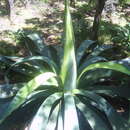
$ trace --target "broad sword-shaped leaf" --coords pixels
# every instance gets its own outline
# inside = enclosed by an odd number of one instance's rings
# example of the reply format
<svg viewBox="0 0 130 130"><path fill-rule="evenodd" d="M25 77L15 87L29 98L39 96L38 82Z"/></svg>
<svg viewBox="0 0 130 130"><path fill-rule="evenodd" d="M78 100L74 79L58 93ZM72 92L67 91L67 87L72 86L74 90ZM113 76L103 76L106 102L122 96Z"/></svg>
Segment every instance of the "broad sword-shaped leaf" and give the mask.
<svg viewBox="0 0 130 130"><path fill-rule="evenodd" d="M47 126L49 122L49 119L53 113L53 112L55 108L53 105L54 105L54 103L60 99L62 95L62 93L56 93L50 96L43 102L38 111L34 117L33 122L32 120L31 126L29 130L49 130L51 129L47 129ZM54 130L53 128L52 130Z"/></svg>
<svg viewBox="0 0 130 130"><path fill-rule="evenodd" d="M117 71L124 73L128 75L130 75L130 69L127 65L127 67L121 64L122 63L117 63L113 61L109 61L111 62L101 62L93 64L90 65L83 69L78 78L78 80L81 78L84 73L88 71L93 69L97 69L101 68L114 70Z"/></svg>
<svg viewBox="0 0 130 130"><path fill-rule="evenodd" d="M1 114L0 119L0 124L3 122L6 117L7 117L15 110L21 105L24 103L28 95L36 89L41 85L45 85L48 84L48 80L56 76L55 74L50 72L46 72L46 73L41 74L36 77L30 81L23 87L21 88L13 99L10 103L5 109L6 110L0 111L0 116Z"/></svg>
<svg viewBox="0 0 130 130"><path fill-rule="evenodd" d="M76 81L77 73L76 60L75 56L74 39L74 35L73 30L71 17L69 9L69 1L67 0L65 0L65 15L66 13L65 18L65 30L64 47L64 53L63 62L61 68L61 77L64 87L65 91L68 91L74 89L72 88L76 88Z"/></svg>

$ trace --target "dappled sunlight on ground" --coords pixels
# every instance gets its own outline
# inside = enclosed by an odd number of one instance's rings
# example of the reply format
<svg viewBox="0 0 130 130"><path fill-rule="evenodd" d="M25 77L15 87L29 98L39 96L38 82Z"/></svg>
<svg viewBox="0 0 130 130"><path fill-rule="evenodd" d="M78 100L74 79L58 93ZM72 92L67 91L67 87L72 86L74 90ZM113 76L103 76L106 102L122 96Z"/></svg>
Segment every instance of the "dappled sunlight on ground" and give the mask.
<svg viewBox="0 0 130 130"><path fill-rule="evenodd" d="M14 45L16 42L14 38L9 36L9 33L18 33L16 32L20 29L31 30L39 31L44 37L46 43L47 41L47 44L52 44L59 43L61 38L61 34L63 31L64 30L60 28L63 26L63 18L61 14L62 12L63 14L64 7L62 3L58 4L58 2L56 2L52 5L48 3L40 2L37 1L37 2L32 3L26 7L20 6L22 7L15 6L15 10L13 14L14 14L12 18L12 22L10 22L6 14L1 15L0 18L0 35L1 33L0 41L7 41L7 43L10 43ZM4 5L3 8L5 8ZM1 48L1 44L0 46Z"/></svg>

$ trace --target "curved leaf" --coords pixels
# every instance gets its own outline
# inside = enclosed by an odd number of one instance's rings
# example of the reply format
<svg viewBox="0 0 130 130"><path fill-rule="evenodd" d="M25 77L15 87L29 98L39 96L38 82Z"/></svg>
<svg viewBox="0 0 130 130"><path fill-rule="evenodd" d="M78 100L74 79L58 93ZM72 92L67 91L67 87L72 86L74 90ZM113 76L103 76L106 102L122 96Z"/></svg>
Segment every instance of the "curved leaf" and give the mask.
<svg viewBox="0 0 130 130"><path fill-rule="evenodd" d="M107 79L108 77L108 79L114 77L113 74L115 73L111 70L103 69L94 69L96 70L91 70L88 72L84 74L83 75L81 79L80 79L77 87L82 89L86 89L88 85L89 86L92 86L96 84L97 83L99 83L103 78L104 82L106 78Z"/></svg>
<svg viewBox="0 0 130 130"><path fill-rule="evenodd" d="M101 62L93 64L92 64L88 66L83 70L82 71L79 76L78 79L79 80L84 73L90 70L95 69L101 68L114 70L117 71L124 73L128 75L130 75L130 68L129 68L125 66L120 63L117 63L113 61L109 61L111 62Z"/></svg>
<svg viewBox="0 0 130 130"><path fill-rule="evenodd" d="M33 56L34 55L40 54L41 56L45 56L49 58L53 59L54 62L59 64L60 59L59 58L60 55L57 54L57 51L54 46L48 45L45 44L42 37L41 39L40 36L38 34L35 33L27 35L27 39L28 38L32 41L32 45L31 47L30 44L31 45L29 41L28 47L29 47L30 45L30 50L30 51L34 51L34 52ZM33 47L33 45L36 47L36 48Z"/></svg>
<svg viewBox="0 0 130 130"><path fill-rule="evenodd" d="M58 107L60 107L57 120L57 126L56 130L64 130L64 122L63 124L64 116L64 108L63 101L59 104L60 106Z"/></svg>
<svg viewBox="0 0 130 130"><path fill-rule="evenodd" d="M94 42L95 44L95 41L89 40L85 40L85 41L81 43L81 44L77 50L76 52L76 56L77 66L79 65L80 61L84 54L87 48L88 49Z"/></svg>
<svg viewBox="0 0 130 130"><path fill-rule="evenodd" d="M43 55L49 57L50 54L48 53L50 53L49 50L48 46L44 43L43 38L41 38L37 33L34 33L30 34L24 37L28 39L24 39L26 40L25 43L25 44L29 51L31 56L38 55L38 54Z"/></svg>
<svg viewBox="0 0 130 130"><path fill-rule="evenodd" d="M47 125L46 130L56 130L57 126L57 120L59 115L58 112L59 114L60 105L58 104L59 105L55 104L56 105L54 109L53 110L53 105L52 107L52 111L48 120L48 124ZM58 100L57 102L59 103Z"/></svg>
<svg viewBox="0 0 130 130"><path fill-rule="evenodd" d="M105 86L99 85L101 86L98 85L94 85L96 86L87 86L86 89L92 91L96 93L109 95L110 96L116 96L123 97L129 100L130 98L130 87L124 86L116 86L118 87L114 86Z"/></svg>
<svg viewBox="0 0 130 130"><path fill-rule="evenodd" d="M107 101L103 98L92 92L81 90L74 90L73 93L76 94L81 95L85 97L87 98L85 99L91 99L91 105L95 107L101 111L103 111L106 115L113 129L113 130L117 129L115 130L129 130L129 126L128 122L117 113Z"/></svg>
<svg viewBox="0 0 130 130"><path fill-rule="evenodd" d="M0 56L0 62L6 63L10 64L11 62L15 62L20 59L22 59L22 57L12 56Z"/></svg>
<svg viewBox="0 0 130 130"><path fill-rule="evenodd" d="M54 46L49 46L50 54L51 55L51 59L55 62L55 64L57 64L58 67L60 68L60 65L61 65L61 59L60 59L61 57L60 57L61 56L61 53L59 52L60 50L58 50ZM60 49L60 48L57 48ZM64 51L62 50L62 51ZM63 53L63 52L62 53Z"/></svg>
<svg viewBox="0 0 130 130"><path fill-rule="evenodd" d="M0 125L4 120L7 116L8 116L16 109L22 104L24 103L28 95L36 89L41 85L45 85L49 83L47 81L53 77L57 76L55 74L50 72L46 72L46 73L41 74L36 77L30 81L23 87L18 91L16 95L8 106L3 113L0 113L1 117L0 115Z"/></svg>
<svg viewBox="0 0 130 130"><path fill-rule="evenodd" d="M77 105L76 103L77 106L81 111L85 117L86 119L89 123L92 129L93 130L110 130L110 125L108 121L107 123L104 119L104 113L102 113L96 110L96 108L91 106L92 105L87 104L87 102L84 103L84 105L80 99L80 101L78 100L79 101L75 100L77 101Z"/></svg>
<svg viewBox="0 0 130 130"><path fill-rule="evenodd" d="M100 45L100 46L98 45L94 48L93 52L88 56L89 58L92 57L97 56L104 51L109 49L113 47L112 45L108 45L104 44L106 45Z"/></svg>
<svg viewBox="0 0 130 130"><path fill-rule="evenodd" d="M29 130L47 130L47 126L49 122L49 118L51 115L51 111L53 111L55 107L52 105L62 97L62 93L56 93L50 96L43 102L38 111L34 117L33 122L32 120L31 126Z"/></svg>
<svg viewBox="0 0 130 130"><path fill-rule="evenodd" d="M7 56L0 56L0 61L2 64L3 62L5 67L9 67L15 63L15 62L24 58L20 57L8 56ZM29 76L30 77L29 71L30 73L30 71L26 69L26 73L25 71L25 67L20 67L16 66L14 69L14 67L10 69L13 70L15 72L21 73L22 74L26 76ZM26 68L30 69L27 65Z"/></svg>
<svg viewBox="0 0 130 130"><path fill-rule="evenodd" d="M39 60L44 62L48 64L52 69L54 72L57 72L58 70L57 66L53 61L46 57L42 56L33 56L31 57L23 58L19 60L13 64L12 65L8 70L9 73L9 70L15 66L16 65L31 61ZM37 63L39 62L35 62L36 66L36 67L39 71L42 71L43 72L41 68L42 68L44 67L38 68L37 67L42 66L41 65ZM35 65L32 66L35 67ZM37 65L38 65L39 66L37 66Z"/></svg>
<svg viewBox="0 0 130 130"><path fill-rule="evenodd" d="M97 56L98 57L93 57L87 60L83 63L81 65L78 70L78 73L81 73L82 70L91 64L101 61L107 61L107 59L103 57Z"/></svg>
<svg viewBox="0 0 130 130"><path fill-rule="evenodd" d="M63 64L62 63L63 55L63 45L62 44L58 44L54 46L53 44L53 49L54 47L57 53L58 58L59 56L59 60L58 63L61 63L59 65ZM51 55L52 55L52 54L51 53Z"/></svg>
<svg viewBox="0 0 130 130"><path fill-rule="evenodd" d="M39 50L43 50L46 45L45 44L41 37L36 33L33 33L26 36L31 39L37 47Z"/></svg>

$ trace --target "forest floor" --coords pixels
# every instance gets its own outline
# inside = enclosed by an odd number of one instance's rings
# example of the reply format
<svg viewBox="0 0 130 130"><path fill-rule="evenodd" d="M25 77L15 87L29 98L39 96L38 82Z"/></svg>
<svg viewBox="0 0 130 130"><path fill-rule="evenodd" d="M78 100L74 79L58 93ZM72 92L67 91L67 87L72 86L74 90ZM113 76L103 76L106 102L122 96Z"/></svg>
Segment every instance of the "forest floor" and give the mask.
<svg viewBox="0 0 130 130"><path fill-rule="evenodd" d="M57 44L61 42L63 31L64 6L62 2L55 2L45 3L38 1L34 1L33 3L29 4L26 8L20 3L16 3L12 18L12 22L10 22L6 14L6 12L5 5L1 3L0 12L0 55L19 55L21 56L26 55L24 50L20 47L18 38L19 34L19 30L23 30L33 32L37 32L41 34L47 44ZM80 42L80 41L88 38L86 34L89 36L90 30L88 29L92 26L92 22L94 18L94 10L89 9L88 5L87 4L83 2L79 2L76 6L76 8L71 8L72 15L74 24L74 28L75 32L76 40ZM104 15L102 16L106 16L101 19L104 21L112 24L113 25L124 26L128 23L130 22L130 8L127 8L123 9L119 7L117 11L114 14L110 15ZM110 38L104 40L104 35L102 39L102 37L100 38L102 42L110 42Z"/></svg>
<svg viewBox="0 0 130 130"><path fill-rule="evenodd" d="M18 5L20 6L15 6L15 11L12 13L14 14L12 17L12 21L11 23L7 16L8 15L5 15L1 14L0 19L0 36L1 34L0 41L0 54L7 55L24 55L22 51L17 53L18 52L13 52L8 48L11 48L11 46L15 48L15 51L17 51L17 46L18 46L17 42L18 30L22 30L40 32L40 34L42 34L47 44L55 44L60 42L59 40L63 31L62 27L63 25L63 21L62 16L64 8L63 4L58 4L60 3L56 2L52 5L48 3L38 2L30 4L26 7ZM5 51L1 48L6 47L8 49ZM2 12L6 11L3 6L3 10L2 11L0 10Z"/></svg>

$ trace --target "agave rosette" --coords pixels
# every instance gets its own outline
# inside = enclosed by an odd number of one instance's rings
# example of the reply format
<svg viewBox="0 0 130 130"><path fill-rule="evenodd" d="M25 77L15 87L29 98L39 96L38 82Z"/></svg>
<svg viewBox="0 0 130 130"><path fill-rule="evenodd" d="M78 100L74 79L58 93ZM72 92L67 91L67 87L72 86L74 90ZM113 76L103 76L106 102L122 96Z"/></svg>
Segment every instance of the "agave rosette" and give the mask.
<svg viewBox="0 0 130 130"><path fill-rule="evenodd" d="M28 82L24 82L22 87L18 91L14 97L9 100L6 104L1 103L0 116L0 124L2 125L6 118L12 115L12 112L23 107L24 107L40 98L41 99L41 103L33 117L30 125L29 130L86 130L84 129L93 130L129 130L129 125L128 121L121 117L116 111L100 94L103 93L109 95L114 95L125 96L129 100L129 93L127 96L122 92L122 88L117 88L101 86L95 86L91 82L91 85L87 83L90 77L92 78L91 71L99 69L109 70L117 71L125 74L130 75L129 58L127 60L113 61L108 61L103 57L99 56L99 53L110 47L106 46L97 47L94 49L94 53L89 54L86 60L83 60L85 52L94 42L90 40L84 41L75 52L74 41L74 36L71 17L69 9L69 1L67 0L65 2L65 30L64 47L63 58L61 53L59 56L59 50L54 47L45 46L42 41L37 34L28 35L27 39L28 38L33 46L26 45L30 51L31 56L26 58L10 57L1 57L1 61L2 61L9 65L8 74L10 69L16 71L27 77L33 78ZM111 74L103 73L99 77L109 76ZM129 90L128 86L125 88ZM31 49L33 47L36 49Z"/></svg>

